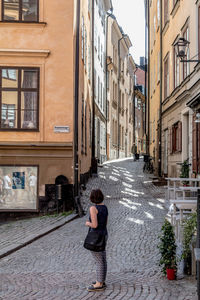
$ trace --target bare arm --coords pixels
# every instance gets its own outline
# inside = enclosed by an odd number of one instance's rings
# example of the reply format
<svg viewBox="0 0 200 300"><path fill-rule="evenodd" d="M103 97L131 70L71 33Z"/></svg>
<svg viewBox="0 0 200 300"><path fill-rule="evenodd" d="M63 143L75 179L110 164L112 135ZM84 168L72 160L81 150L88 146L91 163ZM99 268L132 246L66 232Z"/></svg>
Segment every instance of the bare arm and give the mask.
<svg viewBox="0 0 200 300"><path fill-rule="evenodd" d="M93 228L97 228L98 226L97 214L98 212L95 206L91 206L93 207L90 207L90 210L91 222L87 221L85 225L90 227Z"/></svg>

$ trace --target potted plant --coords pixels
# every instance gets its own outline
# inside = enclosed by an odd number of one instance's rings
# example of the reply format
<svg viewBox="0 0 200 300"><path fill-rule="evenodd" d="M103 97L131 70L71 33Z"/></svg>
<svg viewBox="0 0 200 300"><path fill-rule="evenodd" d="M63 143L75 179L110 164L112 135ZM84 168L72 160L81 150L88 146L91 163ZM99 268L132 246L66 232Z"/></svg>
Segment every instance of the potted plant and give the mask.
<svg viewBox="0 0 200 300"><path fill-rule="evenodd" d="M184 261L184 273L187 275L191 275L192 256L191 252L191 248L190 248L192 240L193 237L196 232L197 228L197 214L196 212L192 214L187 218L183 220L183 249L181 257Z"/></svg>
<svg viewBox="0 0 200 300"><path fill-rule="evenodd" d="M161 229L162 233L159 237L160 238L160 242L158 246L161 257L160 258L159 265L162 266L162 272L166 275L169 280L174 280L176 277L177 264L176 251L176 245L174 232L173 227L169 221L167 220L166 219Z"/></svg>
<svg viewBox="0 0 200 300"><path fill-rule="evenodd" d="M182 163L181 163L180 178L189 178L189 167L190 165L188 159L186 160ZM183 181L183 185L186 186L190 183L187 181Z"/></svg>

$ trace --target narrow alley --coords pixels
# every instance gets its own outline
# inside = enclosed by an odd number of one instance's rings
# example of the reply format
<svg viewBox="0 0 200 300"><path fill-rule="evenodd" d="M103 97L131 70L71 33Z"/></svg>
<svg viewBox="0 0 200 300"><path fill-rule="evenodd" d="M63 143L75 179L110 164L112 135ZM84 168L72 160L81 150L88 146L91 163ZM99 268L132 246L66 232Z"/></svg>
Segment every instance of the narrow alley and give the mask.
<svg viewBox="0 0 200 300"><path fill-rule="evenodd" d="M133 162L132 158L105 163L99 170L99 177L90 179L82 198L83 207L88 214L83 218L76 219L31 244L0 260L0 280L1 284L0 299L7 300L51 300L55 299L60 300L112 299L119 300L194 300L196 293L196 281L179 276L177 281L169 281L162 276L158 264L159 258L157 246L159 233L163 222L168 210L168 205L165 201L164 187L154 187L148 176L142 173L143 161ZM108 225L109 237L107 249L108 268L107 283L107 290L96 294L90 293L85 289L95 278L95 267L89 252L83 248L83 242L87 232L85 222L88 217L89 195L93 188L101 188L105 196L105 202L109 210L109 220Z"/></svg>

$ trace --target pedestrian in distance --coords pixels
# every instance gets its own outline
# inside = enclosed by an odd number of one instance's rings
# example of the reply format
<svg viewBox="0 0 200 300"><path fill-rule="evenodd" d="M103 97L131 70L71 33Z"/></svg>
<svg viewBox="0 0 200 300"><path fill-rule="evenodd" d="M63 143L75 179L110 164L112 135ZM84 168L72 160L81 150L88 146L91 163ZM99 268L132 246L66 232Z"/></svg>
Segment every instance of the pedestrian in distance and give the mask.
<svg viewBox="0 0 200 300"><path fill-rule="evenodd" d="M86 221L85 225L89 227L89 231L92 231L97 232L105 237L105 241L107 241L107 239L108 235L107 230L108 210L106 206L103 202L104 200L104 196L101 190L99 189L95 189L97 190L92 190L90 196L90 200L93 204L90 208L90 214L89 221ZM86 289L91 292L100 291L104 290L106 287L105 281L106 279L107 270L106 249L103 251L98 252L92 251L90 251L92 256L95 261L96 265L96 277L97 275L96 281L91 283L93 284Z"/></svg>

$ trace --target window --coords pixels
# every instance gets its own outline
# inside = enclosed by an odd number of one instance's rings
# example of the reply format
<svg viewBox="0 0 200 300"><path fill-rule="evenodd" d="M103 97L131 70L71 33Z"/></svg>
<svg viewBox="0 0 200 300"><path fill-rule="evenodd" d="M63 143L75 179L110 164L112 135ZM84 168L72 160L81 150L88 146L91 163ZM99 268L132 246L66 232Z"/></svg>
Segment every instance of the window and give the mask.
<svg viewBox="0 0 200 300"><path fill-rule="evenodd" d="M196 115L195 113L193 116L192 139L192 164L193 172L196 174L200 174L200 125L199 123L195 123Z"/></svg>
<svg viewBox="0 0 200 300"><path fill-rule="evenodd" d="M84 37L84 64L86 68L87 65L87 35L86 26L84 29L85 34Z"/></svg>
<svg viewBox="0 0 200 300"><path fill-rule="evenodd" d="M157 27L159 27L160 21L160 0L157 0Z"/></svg>
<svg viewBox="0 0 200 300"><path fill-rule="evenodd" d="M156 39L156 15L154 15L154 25L153 38L154 43Z"/></svg>
<svg viewBox="0 0 200 300"><path fill-rule="evenodd" d="M183 81L189 74L189 63L185 62L183 64ZM185 38L188 42L189 40L189 28L187 27L183 33L183 38ZM188 49L186 56L186 60L189 60L189 46Z"/></svg>
<svg viewBox="0 0 200 300"><path fill-rule="evenodd" d="M37 0L2 0L2 21L19 22L39 22L39 1Z"/></svg>
<svg viewBox="0 0 200 300"><path fill-rule="evenodd" d="M91 0L88 0L88 12L90 16L91 14L92 5Z"/></svg>
<svg viewBox="0 0 200 300"><path fill-rule="evenodd" d="M176 52L174 49L174 87L175 89L178 85L179 87L179 78L180 80L179 75L179 66L180 68L179 64L180 66L179 61L179 59L176 54Z"/></svg>
<svg viewBox="0 0 200 300"><path fill-rule="evenodd" d="M180 152L182 151L182 124L179 120L179 122L175 123L172 127L170 131L170 151L171 153Z"/></svg>
<svg viewBox="0 0 200 300"><path fill-rule="evenodd" d="M122 142L122 149L124 149L124 127L122 127L122 140L121 138Z"/></svg>
<svg viewBox="0 0 200 300"><path fill-rule="evenodd" d="M100 37L98 35L98 57L100 61L100 53L101 49L100 46Z"/></svg>
<svg viewBox="0 0 200 300"><path fill-rule="evenodd" d="M113 118L112 125L112 143L115 144L115 122Z"/></svg>
<svg viewBox="0 0 200 300"><path fill-rule="evenodd" d="M81 117L81 152L83 155L84 151L84 97L82 94L82 102Z"/></svg>
<svg viewBox="0 0 200 300"><path fill-rule="evenodd" d="M161 81L160 80L160 52L158 52L157 61L157 82Z"/></svg>
<svg viewBox="0 0 200 300"><path fill-rule="evenodd" d="M100 79L98 75L98 82L97 86L98 90L97 91L97 97L98 103L99 105L100 99Z"/></svg>
<svg viewBox="0 0 200 300"><path fill-rule="evenodd" d="M82 60L84 60L84 50L85 52L84 41L85 36L84 33L84 18L82 15L81 33L81 50Z"/></svg>
<svg viewBox="0 0 200 300"><path fill-rule="evenodd" d="M0 102L1 117L0 129L19 130L34 130L38 129L38 113L39 91L39 68L22 68L0 67L0 79L1 83L0 94L1 104Z"/></svg>
<svg viewBox="0 0 200 300"><path fill-rule="evenodd" d="M168 0L164 0L164 25L165 25L169 18L169 1Z"/></svg>
<svg viewBox="0 0 200 300"><path fill-rule="evenodd" d="M168 56L165 61L164 64L164 98L168 97L169 95L169 56Z"/></svg>

